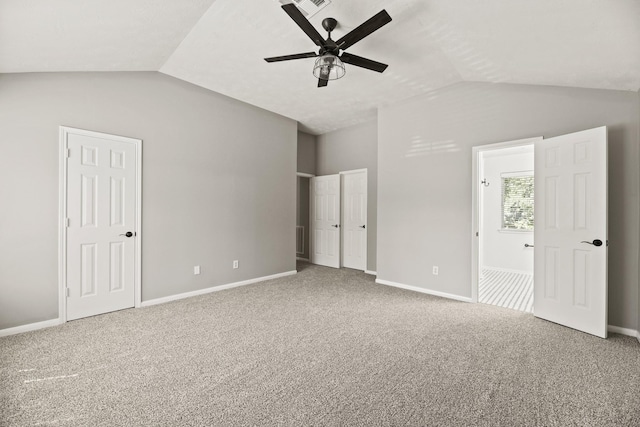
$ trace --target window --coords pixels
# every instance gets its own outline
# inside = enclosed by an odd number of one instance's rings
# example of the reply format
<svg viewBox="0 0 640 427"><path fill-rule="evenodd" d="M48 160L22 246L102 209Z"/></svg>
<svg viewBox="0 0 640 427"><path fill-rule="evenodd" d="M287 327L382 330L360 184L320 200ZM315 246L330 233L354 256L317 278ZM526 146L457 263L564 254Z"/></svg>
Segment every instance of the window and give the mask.
<svg viewBox="0 0 640 427"><path fill-rule="evenodd" d="M527 172L505 173L501 175L502 203L502 230L509 230L533 231L534 225L534 177L532 171Z"/></svg>

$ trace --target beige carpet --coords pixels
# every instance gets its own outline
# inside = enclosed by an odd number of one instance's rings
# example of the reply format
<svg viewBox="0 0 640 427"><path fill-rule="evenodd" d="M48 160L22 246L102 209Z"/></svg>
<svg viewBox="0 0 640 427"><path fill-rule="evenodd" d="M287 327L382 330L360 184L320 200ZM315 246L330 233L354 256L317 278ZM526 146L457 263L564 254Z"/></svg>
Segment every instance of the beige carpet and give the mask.
<svg viewBox="0 0 640 427"><path fill-rule="evenodd" d="M61 326L0 339L0 426L247 426L252 425L415 426L639 426L640 415L640 344L633 338L613 335L606 341L538 319L529 314L486 305L457 302L374 284L373 277L349 270L338 270L302 264L298 275L148 308L128 310L67 323Z"/></svg>

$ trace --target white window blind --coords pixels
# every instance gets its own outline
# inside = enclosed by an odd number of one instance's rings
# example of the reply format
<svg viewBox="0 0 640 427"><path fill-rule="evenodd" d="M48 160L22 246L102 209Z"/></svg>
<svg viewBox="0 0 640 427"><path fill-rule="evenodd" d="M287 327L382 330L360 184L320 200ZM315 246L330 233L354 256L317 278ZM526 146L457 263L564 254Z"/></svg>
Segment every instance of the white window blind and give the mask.
<svg viewBox="0 0 640 427"><path fill-rule="evenodd" d="M525 172L507 173L501 174L502 210L502 229L507 230L513 230L532 231L534 227L534 177L531 171Z"/></svg>

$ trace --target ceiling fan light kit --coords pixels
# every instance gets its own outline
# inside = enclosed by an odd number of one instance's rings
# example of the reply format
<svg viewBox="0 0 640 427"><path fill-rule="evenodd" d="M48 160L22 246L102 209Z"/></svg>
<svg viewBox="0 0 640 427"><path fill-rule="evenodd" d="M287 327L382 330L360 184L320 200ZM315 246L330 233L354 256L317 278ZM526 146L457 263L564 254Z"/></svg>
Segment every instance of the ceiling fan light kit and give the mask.
<svg viewBox="0 0 640 427"><path fill-rule="evenodd" d="M347 73L343 62L337 56L330 54L324 54L316 59L313 74L317 79L334 80L342 78Z"/></svg>
<svg viewBox="0 0 640 427"><path fill-rule="evenodd" d="M335 18L325 18L322 22L322 26L328 33L326 41L307 19L294 3L282 5L282 8L319 48L318 53L312 52L265 58L266 62L276 62L313 57L317 58L314 65L313 74L318 80L318 87L326 87L329 80L335 80L343 77L346 73L345 63L382 73L389 65L344 52L348 48L390 22L391 18L387 12L383 10L335 42L331 37L331 33L336 27L338 23Z"/></svg>

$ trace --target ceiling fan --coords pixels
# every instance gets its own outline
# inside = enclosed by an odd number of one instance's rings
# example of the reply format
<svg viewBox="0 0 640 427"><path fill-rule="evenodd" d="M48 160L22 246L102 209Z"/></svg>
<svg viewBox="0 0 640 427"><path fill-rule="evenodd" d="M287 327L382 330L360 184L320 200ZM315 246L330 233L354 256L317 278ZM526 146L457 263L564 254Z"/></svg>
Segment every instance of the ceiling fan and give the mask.
<svg viewBox="0 0 640 427"><path fill-rule="evenodd" d="M338 23L335 18L327 18L322 21L323 28L329 33L326 41L294 4L290 3L281 6L285 11L320 49L316 52L309 52L268 58L264 60L268 62L275 62L307 58L317 57L314 69L314 74L318 79L318 87L327 86L328 81L343 77L346 71L343 62L356 66L382 73L389 65L344 52L345 50L393 20L387 12L383 10L335 42L331 38L331 33L336 27Z"/></svg>

